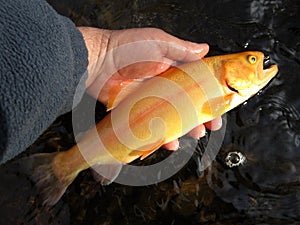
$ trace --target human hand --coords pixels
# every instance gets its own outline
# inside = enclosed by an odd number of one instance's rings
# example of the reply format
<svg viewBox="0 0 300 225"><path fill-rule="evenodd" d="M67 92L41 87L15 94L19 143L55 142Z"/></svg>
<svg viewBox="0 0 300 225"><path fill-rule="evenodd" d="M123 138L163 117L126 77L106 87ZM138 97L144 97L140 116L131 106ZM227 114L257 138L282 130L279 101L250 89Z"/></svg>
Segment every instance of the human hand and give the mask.
<svg viewBox="0 0 300 225"><path fill-rule="evenodd" d="M94 97L106 105L110 105L117 95L123 90L132 86L136 87L143 80L161 73L168 69L171 65L177 62L188 62L200 59L208 52L208 44L198 44L182 40L170 35L159 29L153 28L142 28L112 31L88 27L78 27L83 35L89 54L88 78L86 82L87 92ZM199 125L188 134L194 138L199 138L205 135L205 128L212 130L216 130L220 128L223 120L219 117L209 122ZM163 147L169 150L176 150L179 146L178 139L164 145Z"/></svg>

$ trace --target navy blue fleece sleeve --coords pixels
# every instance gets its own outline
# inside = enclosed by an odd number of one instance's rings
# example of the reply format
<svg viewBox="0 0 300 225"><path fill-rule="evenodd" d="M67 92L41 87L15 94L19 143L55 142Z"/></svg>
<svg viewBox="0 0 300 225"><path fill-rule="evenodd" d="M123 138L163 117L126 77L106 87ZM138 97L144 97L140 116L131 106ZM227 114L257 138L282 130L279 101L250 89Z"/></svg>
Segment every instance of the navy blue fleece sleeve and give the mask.
<svg viewBox="0 0 300 225"><path fill-rule="evenodd" d="M57 14L53 9L46 1L40 0L14 0L12 1L0 1L0 115L0 163L7 161L26 149L60 114L71 110L75 91L79 84L83 94L85 80L87 77L87 69L88 61L87 50L82 35L70 20Z"/></svg>

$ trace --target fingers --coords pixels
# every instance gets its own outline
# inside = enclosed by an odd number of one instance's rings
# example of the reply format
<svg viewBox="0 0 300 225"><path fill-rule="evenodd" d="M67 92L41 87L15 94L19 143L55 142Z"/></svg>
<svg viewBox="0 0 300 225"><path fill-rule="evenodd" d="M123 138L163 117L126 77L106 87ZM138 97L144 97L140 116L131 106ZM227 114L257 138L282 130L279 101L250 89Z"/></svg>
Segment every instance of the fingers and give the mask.
<svg viewBox="0 0 300 225"><path fill-rule="evenodd" d="M176 140L174 140L170 142L163 145L162 147L167 150L174 151L178 149L179 147L179 142L177 138Z"/></svg>
<svg viewBox="0 0 300 225"><path fill-rule="evenodd" d="M171 60L162 60L162 62L152 62L148 61L144 62L137 62L123 68L118 71L118 73L122 78L127 79L135 79L151 77L155 75L159 74L165 71L172 65L173 61Z"/></svg>
<svg viewBox="0 0 300 225"><path fill-rule="evenodd" d="M205 126L202 124L200 124L200 125L191 130L188 134L193 138L198 139L204 136L205 136L205 131L206 133Z"/></svg>
<svg viewBox="0 0 300 225"><path fill-rule="evenodd" d="M222 125L222 118L220 117L218 117L204 124L201 124L190 131L190 132L187 134L193 138L198 139L204 136L205 136L206 130L206 128L213 131L220 129ZM162 147L166 149L167 150L175 151L176 150L179 148L179 143L178 139L177 139L163 145Z"/></svg>
<svg viewBox="0 0 300 225"><path fill-rule="evenodd" d="M204 124L201 124L193 129L187 134L193 138L198 139L204 136L205 136L206 128L212 131L214 131L220 129L222 125L222 118L220 117L215 118L215 119Z"/></svg>
<svg viewBox="0 0 300 225"><path fill-rule="evenodd" d="M207 53L210 47L206 44L200 44L188 41L183 40L167 33L160 29L154 28L141 28L132 30L137 33L142 31L146 40L153 40L157 43L160 50L161 54L164 58L176 61L188 62L197 60L203 58ZM151 52L153 53L156 49L152 47Z"/></svg>
<svg viewBox="0 0 300 225"><path fill-rule="evenodd" d="M222 118L220 117L218 117L214 119L213 120L206 123L205 122L205 127L210 130L213 131L220 129L222 125Z"/></svg>

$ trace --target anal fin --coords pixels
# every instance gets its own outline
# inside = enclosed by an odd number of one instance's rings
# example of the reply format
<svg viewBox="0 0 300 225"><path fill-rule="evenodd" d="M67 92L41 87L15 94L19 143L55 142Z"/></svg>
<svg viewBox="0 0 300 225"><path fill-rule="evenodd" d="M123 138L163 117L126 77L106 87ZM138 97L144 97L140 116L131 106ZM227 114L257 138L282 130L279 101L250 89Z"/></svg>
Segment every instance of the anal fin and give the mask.
<svg viewBox="0 0 300 225"><path fill-rule="evenodd" d="M158 149L164 144L164 140L162 139L153 144L150 144L146 146L141 147L140 149L144 149L146 150L137 150L139 153L139 155L142 151L142 153L140 157L141 160L145 159L147 157L153 153ZM147 150L145 149L149 149L150 150Z"/></svg>
<svg viewBox="0 0 300 225"><path fill-rule="evenodd" d="M157 150L158 149L153 149L155 150L144 151L143 155L139 158L142 160L145 159L147 157Z"/></svg>
<svg viewBox="0 0 300 225"><path fill-rule="evenodd" d="M96 181L101 183L103 185L107 185L113 182L118 176L121 171L123 165L120 163L119 163L115 162L117 163L107 164L96 164L92 166L92 170L93 176Z"/></svg>

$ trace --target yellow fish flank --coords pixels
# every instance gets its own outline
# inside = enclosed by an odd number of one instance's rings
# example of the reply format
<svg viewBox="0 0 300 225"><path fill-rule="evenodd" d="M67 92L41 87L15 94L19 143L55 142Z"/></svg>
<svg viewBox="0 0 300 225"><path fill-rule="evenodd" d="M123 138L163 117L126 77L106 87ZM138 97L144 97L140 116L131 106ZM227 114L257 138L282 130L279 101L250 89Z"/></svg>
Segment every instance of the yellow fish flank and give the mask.
<svg viewBox="0 0 300 225"><path fill-rule="evenodd" d="M113 181L119 174L122 164L127 164L138 158L145 158L164 144L182 136L195 127L227 112L245 101L262 89L278 72L277 66L273 65L264 70L264 55L260 52L244 52L240 53L209 57L193 62L174 67L159 75L143 82L135 91L127 96L116 106L107 106L112 109L110 113L93 128L86 133L79 143L67 151L47 154L38 154L22 159L26 166L33 169L32 176L43 199L44 204L53 205L61 198L67 188L81 171L91 167L98 167L109 173L109 180ZM95 146L102 146L97 149Z"/></svg>

